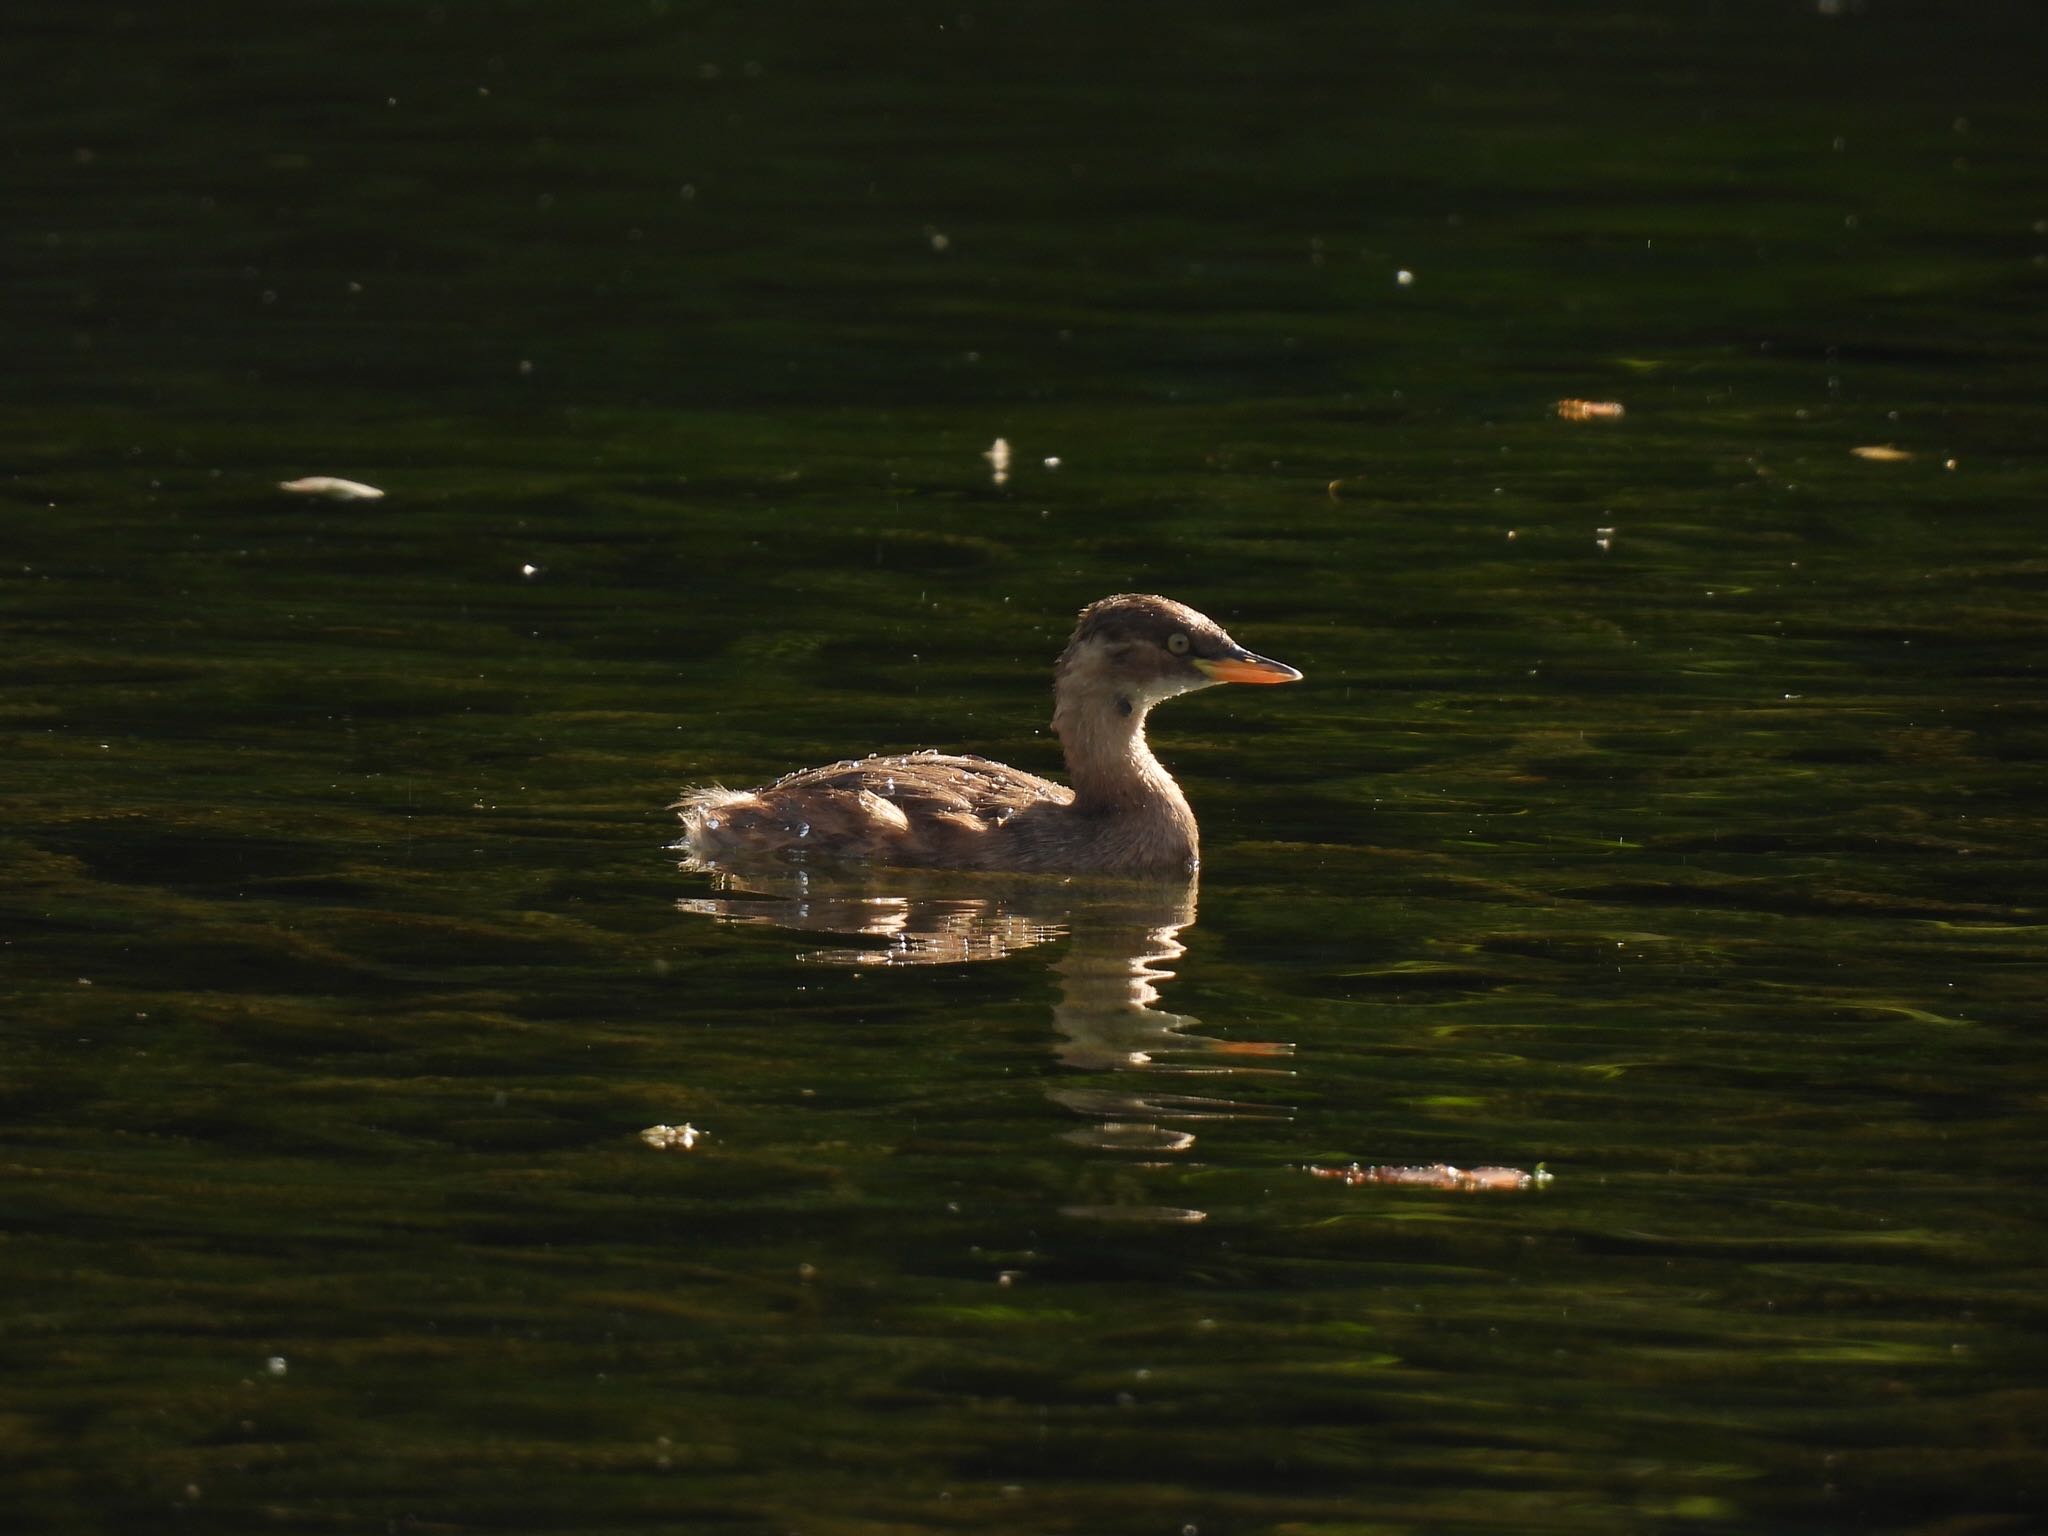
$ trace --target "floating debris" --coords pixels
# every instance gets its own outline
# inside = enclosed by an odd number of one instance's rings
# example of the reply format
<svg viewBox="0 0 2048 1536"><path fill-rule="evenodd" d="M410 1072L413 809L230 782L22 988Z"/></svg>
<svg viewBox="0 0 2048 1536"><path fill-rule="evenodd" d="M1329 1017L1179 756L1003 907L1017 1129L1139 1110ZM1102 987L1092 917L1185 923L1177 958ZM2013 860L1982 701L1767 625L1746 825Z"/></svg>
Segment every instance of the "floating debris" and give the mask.
<svg viewBox="0 0 2048 1536"><path fill-rule="evenodd" d="M1557 401L1554 409L1560 418L1570 421L1609 421L1618 420L1625 416L1625 406L1619 402L1569 398Z"/></svg>
<svg viewBox="0 0 2048 1536"><path fill-rule="evenodd" d="M1395 272L1395 280L1398 285L1404 287L1412 286L1415 279L1412 270L1402 269Z"/></svg>
<svg viewBox="0 0 2048 1536"><path fill-rule="evenodd" d="M330 476L310 476L279 483L279 489L297 495L321 497L332 500L348 501L382 499L386 494L383 490L367 484Z"/></svg>
<svg viewBox="0 0 2048 1536"><path fill-rule="evenodd" d="M681 1149L686 1151L692 1150L699 1139L707 1137L708 1133L699 1130L688 1123L678 1126L660 1124L649 1127L639 1133L641 1140L650 1146L663 1150Z"/></svg>
<svg viewBox="0 0 2048 1536"><path fill-rule="evenodd" d="M1901 449L1893 445L1868 445L1851 447L1850 452L1855 456L1868 461L1887 463L1909 461L1916 456L1910 451Z"/></svg>
<svg viewBox="0 0 2048 1536"><path fill-rule="evenodd" d="M999 486L1007 482L1012 455L1011 449L1006 439L999 437L993 443L982 455L991 467L993 483Z"/></svg>
<svg viewBox="0 0 2048 1536"><path fill-rule="evenodd" d="M1043 459L1043 464L1046 469L1051 470L1057 470L1061 467L1062 459L1057 456L1050 456Z"/></svg>
<svg viewBox="0 0 2048 1536"><path fill-rule="evenodd" d="M1611 550L1616 529L1612 527L1601 527L1595 529L1596 539L1595 537L1596 547L1603 551Z"/></svg>
<svg viewBox="0 0 2048 1536"><path fill-rule="evenodd" d="M1348 1186L1371 1184L1412 1186L1463 1191L1539 1188L1550 1184L1554 1177L1540 1163L1533 1172L1510 1167L1486 1166L1462 1169L1448 1164L1401 1166L1363 1165L1356 1163L1341 1168L1310 1165L1307 1171L1314 1176L1341 1180Z"/></svg>

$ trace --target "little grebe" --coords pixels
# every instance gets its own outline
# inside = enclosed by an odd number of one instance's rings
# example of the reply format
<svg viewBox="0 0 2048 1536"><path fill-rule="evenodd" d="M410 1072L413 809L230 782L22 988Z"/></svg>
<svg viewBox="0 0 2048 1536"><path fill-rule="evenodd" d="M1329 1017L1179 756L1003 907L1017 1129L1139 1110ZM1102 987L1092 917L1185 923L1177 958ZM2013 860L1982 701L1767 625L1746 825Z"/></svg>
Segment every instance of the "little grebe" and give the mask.
<svg viewBox="0 0 2048 1536"><path fill-rule="evenodd" d="M790 774L763 788L745 792L709 787L688 791L679 803L687 852L706 862L795 849L902 865L992 870L1127 873L1194 869L1199 858L1196 821L1180 789L1146 744L1145 720L1152 707L1165 699L1217 683L1279 684L1300 680L1299 670L1244 651L1219 625L1183 604L1158 596L1123 593L1088 606L1056 665L1054 727L1062 742L1072 789L978 756L919 753L852 760Z"/></svg>

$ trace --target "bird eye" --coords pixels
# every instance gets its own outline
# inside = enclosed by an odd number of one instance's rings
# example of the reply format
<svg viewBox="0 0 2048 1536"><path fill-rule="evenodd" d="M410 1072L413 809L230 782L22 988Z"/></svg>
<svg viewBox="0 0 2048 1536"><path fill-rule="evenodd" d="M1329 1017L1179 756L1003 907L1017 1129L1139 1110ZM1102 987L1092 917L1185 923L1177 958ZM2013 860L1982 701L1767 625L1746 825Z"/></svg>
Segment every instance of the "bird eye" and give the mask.
<svg viewBox="0 0 2048 1536"><path fill-rule="evenodd" d="M1190 648L1190 641L1188 635L1183 632L1174 632L1167 637L1166 646L1169 652L1177 656L1186 654Z"/></svg>

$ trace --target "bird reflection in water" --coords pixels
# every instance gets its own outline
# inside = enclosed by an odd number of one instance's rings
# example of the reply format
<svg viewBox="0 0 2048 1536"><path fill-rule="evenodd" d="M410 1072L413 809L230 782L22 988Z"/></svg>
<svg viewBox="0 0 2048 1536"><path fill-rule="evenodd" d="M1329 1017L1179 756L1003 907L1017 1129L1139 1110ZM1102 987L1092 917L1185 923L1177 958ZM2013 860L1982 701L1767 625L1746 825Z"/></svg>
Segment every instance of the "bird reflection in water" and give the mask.
<svg viewBox="0 0 2048 1536"><path fill-rule="evenodd" d="M1090 1079L1057 1081L1048 1096L1091 1123L1065 1132L1063 1139L1086 1147L1133 1156L1138 1167L1164 1167L1162 1160L1193 1149L1199 1124L1228 1119L1287 1119L1286 1108L1168 1087L1167 1082L1253 1073L1284 1075L1291 1044L1229 1040L1196 1033L1197 1019L1160 1008L1160 988L1185 950L1180 934L1196 920L1196 882L1191 878L1139 881L1046 876L997 877L869 868L819 870L781 865L740 869L693 863L684 867L711 871L718 895L677 901L683 912L850 940L800 954L807 963L865 967L936 965L993 960L1063 940L1065 948L1051 967L1061 982L1053 1013L1056 1058ZM1069 1214L1095 1220L1199 1222L1203 1212L1119 1199L1109 1204L1068 1207Z"/></svg>

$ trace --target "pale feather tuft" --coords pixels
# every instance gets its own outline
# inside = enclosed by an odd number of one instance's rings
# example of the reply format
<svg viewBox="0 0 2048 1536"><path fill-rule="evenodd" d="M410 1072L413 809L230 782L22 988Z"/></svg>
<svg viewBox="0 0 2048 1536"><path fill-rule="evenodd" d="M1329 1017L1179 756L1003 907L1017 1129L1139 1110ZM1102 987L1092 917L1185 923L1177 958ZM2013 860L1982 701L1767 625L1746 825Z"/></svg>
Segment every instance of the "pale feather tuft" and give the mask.
<svg viewBox="0 0 2048 1536"><path fill-rule="evenodd" d="M752 792L731 790L715 784L687 790L674 807L679 813L684 829L683 842L692 853L710 855L741 846L743 842L734 836L733 821L736 813L760 810L758 796Z"/></svg>

